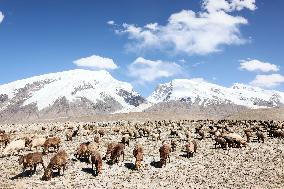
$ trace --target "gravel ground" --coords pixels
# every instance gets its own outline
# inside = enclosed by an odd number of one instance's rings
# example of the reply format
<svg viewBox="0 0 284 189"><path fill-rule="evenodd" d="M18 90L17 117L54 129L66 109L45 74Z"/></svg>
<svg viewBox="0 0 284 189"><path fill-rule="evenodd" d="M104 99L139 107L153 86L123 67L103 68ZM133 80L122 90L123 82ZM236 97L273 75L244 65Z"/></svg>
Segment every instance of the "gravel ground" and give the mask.
<svg viewBox="0 0 284 189"><path fill-rule="evenodd" d="M228 150L218 149L214 149L213 142L209 137L202 141L198 140L198 150L194 157L188 158L184 157L183 146L184 142L179 143L177 151L171 153L171 162L162 168L158 168L159 156L159 148L163 142L160 141L156 142L146 138L142 138L137 141L131 140L130 145L125 148L126 154L125 161L111 166L103 162L103 173L98 176L93 175L90 164L76 160L73 155L74 151L79 144L86 141L93 140L93 136L81 136L77 137L71 142L64 141L65 137L61 136L63 142L60 148L66 150L69 156L68 164L64 176L57 176L50 181L42 181L43 169L39 164L36 174L30 177L22 173L22 167L18 163L18 156L13 156L0 158L0 188L88 188L92 187L99 188L157 188L253 188L284 188L284 155L283 150L284 145L283 140L279 139L269 138L263 143L251 142L246 148L240 149L235 148ZM132 155L132 151L137 142L143 143L144 153L143 169L139 171L133 170L135 160ZM111 141L120 141L121 135L108 134L102 138L99 150L103 156L106 150L107 143ZM55 153L44 156L44 162L46 166L50 159ZM27 128L21 125L15 125L20 131L24 132ZM167 138L167 133L163 132L162 136L163 140ZM27 150L21 154L28 154Z"/></svg>

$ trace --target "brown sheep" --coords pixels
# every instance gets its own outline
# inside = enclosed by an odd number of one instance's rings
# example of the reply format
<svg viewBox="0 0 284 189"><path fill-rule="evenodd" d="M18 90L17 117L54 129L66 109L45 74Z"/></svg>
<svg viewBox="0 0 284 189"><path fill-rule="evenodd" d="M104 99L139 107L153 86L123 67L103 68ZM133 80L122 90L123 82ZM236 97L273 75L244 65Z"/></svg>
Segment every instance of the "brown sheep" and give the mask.
<svg viewBox="0 0 284 189"><path fill-rule="evenodd" d="M171 148L170 144L165 143L165 144L162 145L159 150L160 154L160 165L162 168L164 164L166 167L166 164L168 158L170 163L170 154Z"/></svg>
<svg viewBox="0 0 284 189"><path fill-rule="evenodd" d="M47 138L43 146L44 146L43 153L44 154L46 154L47 151L49 151L49 148L52 147L55 149L53 150L58 152L59 148L59 145L61 141L59 137L49 137L51 138Z"/></svg>
<svg viewBox="0 0 284 189"><path fill-rule="evenodd" d="M38 164L41 164L44 169L45 169L44 162L43 164L43 160L42 156L43 157L42 153L36 152L34 153L30 153L24 156L20 156L19 159L19 165L23 164L23 172L25 171L28 166L30 169L30 173L33 174L36 172L36 168Z"/></svg>
<svg viewBox="0 0 284 189"><path fill-rule="evenodd" d="M104 158L107 160L112 151L114 147L115 146L119 143L116 142L112 142L108 144L106 154Z"/></svg>
<svg viewBox="0 0 284 189"><path fill-rule="evenodd" d="M72 137L73 132L74 131L70 130L66 132L66 141L72 141L73 138Z"/></svg>
<svg viewBox="0 0 284 189"><path fill-rule="evenodd" d="M98 131L98 135L99 133L100 137L102 137L106 134L105 130L101 129L99 130Z"/></svg>
<svg viewBox="0 0 284 189"><path fill-rule="evenodd" d="M187 158L192 157L194 156L192 155L196 152L197 148L197 144L195 140L192 140L188 142L185 146L187 155L186 154Z"/></svg>
<svg viewBox="0 0 284 189"><path fill-rule="evenodd" d="M50 159L50 162L44 172L44 174L42 178L42 180L48 181L51 180L53 173L53 169L57 169L60 176L60 171L62 167L63 169L63 176L65 170L68 158L67 153L64 151L60 151L54 156Z"/></svg>
<svg viewBox="0 0 284 189"><path fill-rule="evenodd" d="M98 145L100 142L100 137L99 136L95 136L94 139L94 143L95 141Z"/></svg>
<svg viewBox="0 0 284 189"><path fill-rule="evenodd" d="M136 159L135 164L135 169L138 170L142 167L143 155L143 148L141 144L137 144L134 149L133 151L133 155L135 158Z"/></svg>
<svg viewBox="0 0 284 189"><path fill-rule="evenodd" d="M118 144L114 146L111 152L111 156L110 158L112 163L117 162L119 162L120 157L122 154L123 160L124 162L124 151L125 145L121 143L118 143Z"/></svg>
<svg viewBox="0 0 284 189"><path fill-rule="evenodd" d="M1 133L0 136L0 143L4 143L5 148L10 141L10 135L6 133Z"/></svg>
<svg viewBox="0 0 284 189"><path fill-rule="evenodd" d="M258 142L262 141L264 144L264 141L265 137L263 132L259 131L257 131L256 134Z"/></svg>
<svg viewBox="0 0 284 189"><path fill-rule="evenodd" d="M80 159L85 158L85 159L89 157L88 148L89 142L85 142L85 143L80 144L78 148L76 149L75 154L74 154L77 159Z"/></svg>
<svg viewBox="0 0 284 189"><path fill-rule="evenodd" d="M244 132L246 136L248 144L250 142L250 138L254 135L252 135L252 130L250 129L245 129Z"/></svg>
<svg viewBox="0 0 284 189"><path fill-rule="evenodd" d="M92 169L94 172L94 165L95 163L96 170L96 174L101 174L102 172L102 158L100 153L96 151L94 152L93 152L91 156Z"/></svg>

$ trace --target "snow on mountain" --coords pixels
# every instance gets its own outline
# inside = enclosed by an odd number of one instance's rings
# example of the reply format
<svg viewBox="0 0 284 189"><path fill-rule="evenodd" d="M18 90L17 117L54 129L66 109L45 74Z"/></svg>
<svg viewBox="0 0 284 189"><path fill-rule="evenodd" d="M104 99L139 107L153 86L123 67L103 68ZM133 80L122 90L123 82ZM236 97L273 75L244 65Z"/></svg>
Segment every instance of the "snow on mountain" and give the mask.
<svg viewBox="0 0 284 189"><path fill-rule="evenodd" d="M236 83L232 87L228 88L224 87L214 84L208 82L200 78L196 78L194 79L176 79L171 81L171 82L159 85L153 93L147 99L149 102L156 103L171 101L184 101L192 103L197 103L204 106L214 104L231 104L244 106L250 108L255 108L274 107L284 103L284 93L282 92L271 90L266 90L256 87Z"/></svg>
<svg viewBox="0 0 284 189"><path fill-rule="evenodd" d="M176 110L182 109L181 106L187 110L196 111L214 111L223 109L221 113L241 111L245 108L258 108L284 106L284 93L272 90L267 90L238 83L229 88L210 83L200 78L190 79L176 79L168 83L159 85L147 100L137 93L129 83L116 80L106 71L94 71L77 69L63 72L47 74L17 81L8 84L0 85L0 120L10 120L14 121L42 119L51 119L57 117L68 117L87 116L97 114L124 113L130 112L153 111L166 111L172 108Z"/></svg>
<svg viewBox="0 0 284 189"><path fill-rule="evenodd" d="M107 71L95 71L76 69L78 70L65 71L63 72L47 74L17 81L4 85L0 85L0 93L7 103L1 107L1 98L0 101L0 108L3 110L16 101L23 101L22 107L27 105L36 104L39 111L52 106L56 102L60 99L64 98L69 102L74 102L83 98L93 103L104 102L109 98L119 104L122 108L131 109L141 104L144 100L138 93L133 90L131 84L114 79ZM110 107L112 104L108 104Z"/></svg>

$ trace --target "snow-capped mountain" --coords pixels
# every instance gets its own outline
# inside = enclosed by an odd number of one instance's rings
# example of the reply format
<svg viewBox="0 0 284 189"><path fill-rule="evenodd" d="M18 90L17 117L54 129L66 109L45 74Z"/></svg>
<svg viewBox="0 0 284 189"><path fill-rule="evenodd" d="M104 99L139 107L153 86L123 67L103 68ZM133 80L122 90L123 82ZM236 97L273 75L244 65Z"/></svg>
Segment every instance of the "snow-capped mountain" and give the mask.
<svg viewBox="0 0 284 189"><path fill-rule="evenodd" d="M112 113L118 111L129 110L137 107L146 100L138 94L129 83L119 81L115 79L106 71L94 71L77 69L79 70L74 70L48 74L34 77L13 82L8 84L0 85L0 118L9 117L19 117L23 118L28 117L40 117L48 115L53 116L74 116L87 115L97 113Z"/></svg>
<svg viewBox="0 0 284 189"><path fill-rule="evenodd" d="M283 106L284 102L284 93L272 90L267 90L242 84L236 84L228 88L213 84L201 79L175 79L168 83L159 85L147 100L137 93L129 83L119 81L114 78L106 71L94 71L77 69L63 72L47 74L0 85L0 121L10 120L14 121L44 119L54 119L62 117L70 117L91 116L97 114L122 113L147 111L145 112L157 111L161 112L170 110L174 111L199 112L204 112L212 114L225 115L251 108L262 108Z"/></svg>
<svg viewBox="0 0 284 189"><path fill-rule="evenodd" d="M271 90L266 90L256 87L236 83L232 87L228 88L213 84L199 78L194 79L176 79L171 81L171 82L159 85L153 93L146 99L149 101L156 104L161 102L178 101L185 102L201 106L228 104L243 106L249 108L262 108L282 106L284 103L284 93L282 92Z"/></svg>

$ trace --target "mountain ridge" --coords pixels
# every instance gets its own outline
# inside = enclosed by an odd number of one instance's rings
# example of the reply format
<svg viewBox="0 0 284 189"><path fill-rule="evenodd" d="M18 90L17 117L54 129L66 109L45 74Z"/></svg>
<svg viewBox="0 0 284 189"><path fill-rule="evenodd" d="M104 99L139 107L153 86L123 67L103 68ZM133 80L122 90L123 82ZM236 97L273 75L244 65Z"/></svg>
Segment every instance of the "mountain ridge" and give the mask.
<svg viewBox="0 0 284 189"><path fill-rule="evenodd" d="M230 87L225 87L208 82L200 78L186 79L175 79L167 83L158 85L154 92L147 98L145 98L135 91L130 83L120 81L112 77L110 73L104 70L98 71L75 69L61 72L45 74L15 81L4 85L0 85L0 121L7 120L40 119L51 119L55 117L70 117L87 116L97 114L107 114L137 112L160 112L172 110L177 111L202 112L208 112L214 114L227 114L250 109L277 107L283 106L284 102L284 93L279 91L271 90L265 90L260 88L238 83L234 84Z"/></svg>

